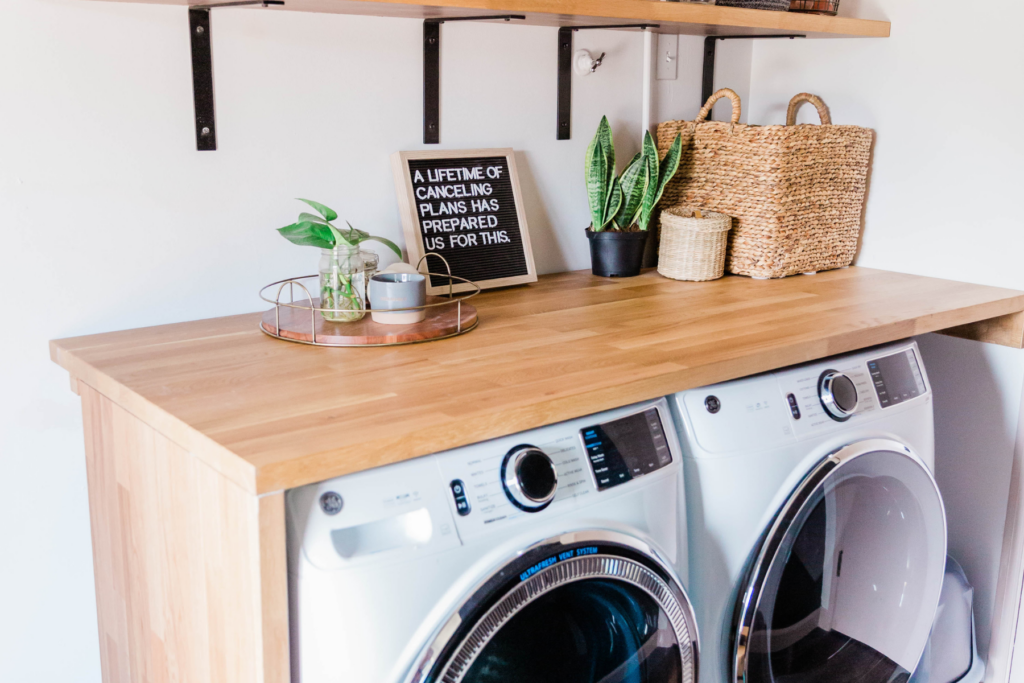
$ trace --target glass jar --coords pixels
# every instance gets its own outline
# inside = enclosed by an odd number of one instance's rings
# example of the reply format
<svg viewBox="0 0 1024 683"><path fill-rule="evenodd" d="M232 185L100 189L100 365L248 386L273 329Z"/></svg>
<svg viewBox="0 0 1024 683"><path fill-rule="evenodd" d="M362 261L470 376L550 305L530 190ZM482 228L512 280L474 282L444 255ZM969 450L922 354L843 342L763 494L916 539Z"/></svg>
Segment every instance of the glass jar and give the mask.
<svg viewBox="0 0 1024 683"><path fill-rule="evenodd" d="M363 272L364 278L364 292L369 292L369 280L378 272L379 260L379 255L372 251L360 251L360 257L362 258L364 270ZM367 298L367 307L371 307Z"/></svg>
<svg viewBox="0 0 1024 683"><path fill-rule="evenodd" d="M321 249L321 257L319 266L320 282L320 308L325 309L321 312L324 319L333 322L351 322L361 320L365 314L366 287L365 266L362 252L356 246L338 245L331 249Z"/></svg>

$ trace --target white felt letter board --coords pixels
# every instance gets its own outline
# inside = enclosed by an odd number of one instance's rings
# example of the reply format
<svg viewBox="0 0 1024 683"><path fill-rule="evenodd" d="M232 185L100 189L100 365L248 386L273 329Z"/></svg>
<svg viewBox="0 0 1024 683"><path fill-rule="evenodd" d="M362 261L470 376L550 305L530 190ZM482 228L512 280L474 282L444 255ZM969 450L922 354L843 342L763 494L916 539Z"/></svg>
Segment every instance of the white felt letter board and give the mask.
<svg viewBox="0 0 1024 683"><path fill-rule="evenodd" d="M450 266L453 275L473 281L483 288L488 288L535 282L537 278L512 149L479 149L479 150L399 152L392 156L393 168L407 248L413 266L426 253L440 253ZM448 293L448 278L434 275L428 283L428 294ZM426 263L431 273L444 275L447 271L443 260L428 255ZM456 281L454 292L472 290L472 286Z"/></svg>

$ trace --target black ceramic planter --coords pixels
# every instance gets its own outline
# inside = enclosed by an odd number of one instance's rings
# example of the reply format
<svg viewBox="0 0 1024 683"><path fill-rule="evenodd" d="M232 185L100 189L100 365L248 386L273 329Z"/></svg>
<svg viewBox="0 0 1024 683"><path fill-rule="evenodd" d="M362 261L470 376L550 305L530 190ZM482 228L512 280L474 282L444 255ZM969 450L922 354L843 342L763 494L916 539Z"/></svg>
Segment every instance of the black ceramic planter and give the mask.
<svg viewBox="0 0 1024 683"><path fill-rule="evenodd" d="M648 231L628 232L612 232L608 231L594 232L588 228L586 232L590 245L593 275L605 277L630 277L639 275L642 265L646 242L648 235Z"/></svg>

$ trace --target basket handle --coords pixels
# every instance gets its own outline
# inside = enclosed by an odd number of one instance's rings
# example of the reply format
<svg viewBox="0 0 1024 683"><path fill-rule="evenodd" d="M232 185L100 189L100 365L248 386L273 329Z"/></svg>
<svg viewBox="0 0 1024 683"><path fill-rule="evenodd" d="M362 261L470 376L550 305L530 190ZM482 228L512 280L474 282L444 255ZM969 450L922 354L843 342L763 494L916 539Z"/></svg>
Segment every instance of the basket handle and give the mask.
<svg viewBox="0 0 1024 683"><path fill-rule="evenodd" d="M741 101L739 96L734 90L727 88L723 88L714 93L700 111L693 123L701 123L705 121L710 114L715 103L720 99L727 97L732 103L732 112L731 123L735 124L739 123L741 112Z"/></svg>
<svg viewBox="0 0 1024 683"><path fill-rule="evenodd" d="M832 125L829 109L822 99L815 95L808 93L800 93L793 98L789 105L787 115L787 126L792 126L796 125L797 112L803 103L808 102L814 105L819 115L820 121L822 125Z"/></svg>

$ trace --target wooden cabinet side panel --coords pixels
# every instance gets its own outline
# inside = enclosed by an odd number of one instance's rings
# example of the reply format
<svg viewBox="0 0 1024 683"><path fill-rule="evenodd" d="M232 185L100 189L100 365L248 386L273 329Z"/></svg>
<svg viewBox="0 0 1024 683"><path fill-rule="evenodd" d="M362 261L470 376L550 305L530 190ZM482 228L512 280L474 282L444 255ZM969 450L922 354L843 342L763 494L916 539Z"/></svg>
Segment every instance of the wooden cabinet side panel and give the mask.
<svg viewBox="0 0 1024 683"><path fill-rule="evenodd" d="M264 683L289 683L291 678L290 665L290 646L286 532L285 519L285 492L264 495L259 499L263 645Z"/></svg>
<svg viewBox="0 0 1024 683"><path fill-rule="evenodd" d="M259 500L85 384L81 384L86 431L86 453L103 679L106 683L211 681L261 683L264 677Z"/></svg>

